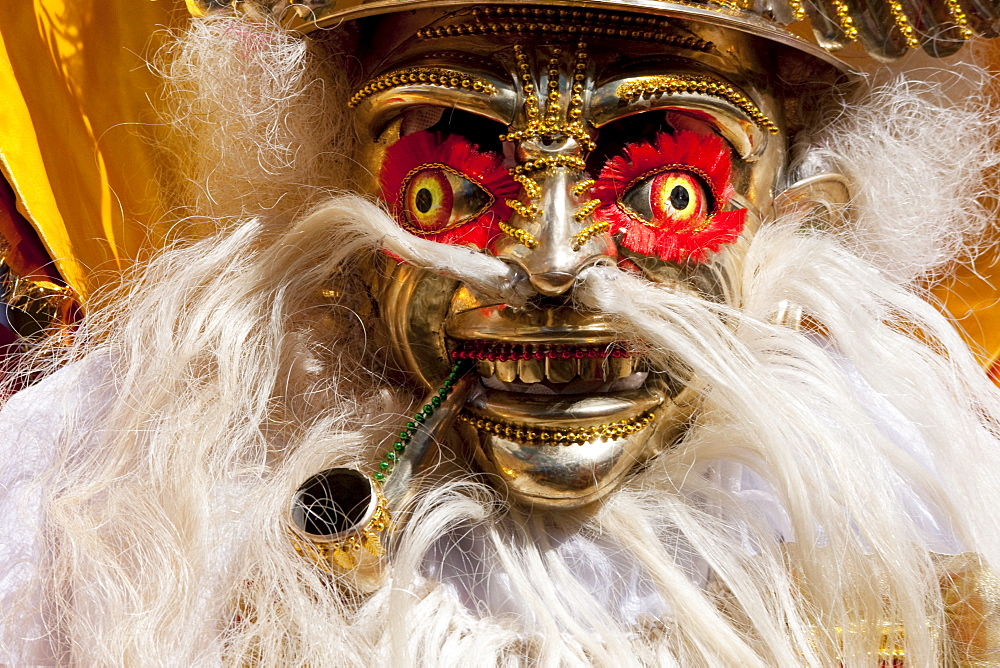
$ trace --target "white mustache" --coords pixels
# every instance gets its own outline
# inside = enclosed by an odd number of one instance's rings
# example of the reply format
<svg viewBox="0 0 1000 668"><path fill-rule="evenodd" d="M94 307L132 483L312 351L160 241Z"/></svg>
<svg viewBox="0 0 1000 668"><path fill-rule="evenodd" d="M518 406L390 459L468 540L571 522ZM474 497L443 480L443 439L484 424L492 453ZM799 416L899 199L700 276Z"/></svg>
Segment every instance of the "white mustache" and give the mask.
<svg viewBox="0 0 1000 668"><path fill-rule="evenodd" d="M338 232L361 237L371 248L384 249L413 265L462 282L481 295L515 306L523 304L533 293L523 271L513 265L470 248L431 241L406 232L386 211L360 197L344 196L315 211L313 215L323 215L326 209L334 211L338 219Z"/></svg>
<svg viewBox="0 0 1000 668"><path fill-rule="evenodd" d="M761 321L731 306L710 301L683 289L655 283L643 277L633 275L611 266L596 266L585 271L573 294L579 306L613 315L623 337L644 348L643 353L656 367L666 370L679 367L702 378L712 378L714 383L737 381L733 371L756 366L757 362L753 354L741 341L747 335L773 334L782 328Z"/></svg>

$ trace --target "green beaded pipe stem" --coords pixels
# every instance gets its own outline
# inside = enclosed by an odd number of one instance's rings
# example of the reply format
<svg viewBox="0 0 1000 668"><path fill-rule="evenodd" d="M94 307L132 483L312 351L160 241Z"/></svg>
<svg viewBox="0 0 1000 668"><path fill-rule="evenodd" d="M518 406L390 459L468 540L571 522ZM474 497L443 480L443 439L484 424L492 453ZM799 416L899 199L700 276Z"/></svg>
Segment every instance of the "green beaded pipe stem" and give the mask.
<svg viewBox="0 0 1000 668"><path fill-rule="evenodd" d="M412 416L378 466L378 471L373 475L376 481L383 484L386 497L392 502L397 493L404 493L414 469L420 464L438 432L451 423L461 410L475 379L473 374L467 374L474 367L469 361L460 361L453 366L450 374L439 389L430 395L423 407Z"/></svg>

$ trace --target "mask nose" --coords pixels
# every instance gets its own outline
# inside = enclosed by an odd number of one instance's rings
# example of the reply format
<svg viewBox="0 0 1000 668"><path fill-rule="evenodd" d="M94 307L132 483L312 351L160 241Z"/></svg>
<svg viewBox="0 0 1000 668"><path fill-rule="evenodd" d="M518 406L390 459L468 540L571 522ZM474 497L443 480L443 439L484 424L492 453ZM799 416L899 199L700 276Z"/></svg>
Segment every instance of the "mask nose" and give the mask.
<svg viewBox="0 0 1000 668"><path fill-rule="evenodd" d="M507 250L502 255L518 264L524 269L533 288L541 295L551 297L561 296L570 291L582 270L615 254L614 246L606 235L586 235L587 231L593 229L592 213L595 207L583 191L590 182L582 180L580 171L573 166L552 166L533 179L537 185L538 195L532 199L532 205L520 207L510 221L511 227L524 231L529 236L520 238L520 243L506 244Z"/></svg>
<svg viewBox="0 0 1000 668"><path fill-rule="evenodd" d="M536 237L539 244L522 260L531 284L540 294L547 296L558 296L567 292L572 286L579 272L594 259L592 252L582 252L574 247L573 237L582 226L574 217L578 209L577 198L570 190L575 179L568 168L557 167L539 181L542 195L537 204L539 211Z"/></svg>

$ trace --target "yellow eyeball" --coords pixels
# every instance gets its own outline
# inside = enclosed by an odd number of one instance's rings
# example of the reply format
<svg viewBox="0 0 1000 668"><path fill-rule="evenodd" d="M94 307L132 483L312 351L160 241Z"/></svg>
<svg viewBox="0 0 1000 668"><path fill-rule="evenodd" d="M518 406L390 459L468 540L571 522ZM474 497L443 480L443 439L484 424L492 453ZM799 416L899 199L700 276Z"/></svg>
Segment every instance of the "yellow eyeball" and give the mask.
<svg viewBox="0 0 1000 668"><path fill-rule="evenodd" d="M404 186L404 202L405 212L410 223L424 233L435 233L444 230L451 220L454 203L454 192L447 176L440 168L432 167L417 172Z"/></svg>
<svg viewBox="0 0 1000 668"><path fill-rule="evenodd" d="M480 215L493 204L494 198L482 187L455 170L440 164L426 164L415 170L401 184L404 225L417 234L436 234L462 225Z"/></svg>
<svg viewBox="0 0 1000 668"><path fill-rule="evenodd" d="M705 188L698 177L685 171L670 170L662 172L642 181L630 190L621 200L631 215L654 227L672 227L680 223L695 227L705 220L710 212L710 204Z"/></svg>

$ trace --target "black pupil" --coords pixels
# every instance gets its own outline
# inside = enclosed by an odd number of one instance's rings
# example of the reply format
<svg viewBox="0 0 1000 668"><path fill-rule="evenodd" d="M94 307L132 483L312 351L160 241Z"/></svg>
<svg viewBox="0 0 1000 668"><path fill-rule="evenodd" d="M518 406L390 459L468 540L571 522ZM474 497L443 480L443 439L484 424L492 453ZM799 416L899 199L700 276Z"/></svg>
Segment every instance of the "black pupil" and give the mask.
<svg viewBox="0 0 1000 668"><path fill-rule="evenodd" d="M422 188L416 193L415 202L416 207L420 213L426 213L430 210L433 203L433 194L426 188Z"/></svg>
<svg viewBox="0 0 1000 668"><path fill-rule="evenodd" d="M672 190L670 194L670 202L674 209L680 211L685 209L689 205L690 199L690 194L687 188L681 185L676 185Z"/></svg>

